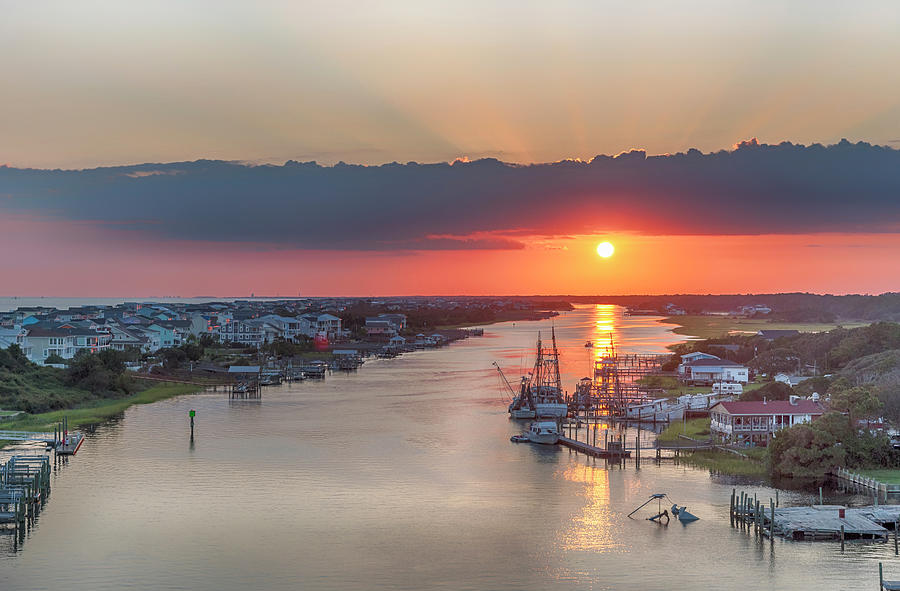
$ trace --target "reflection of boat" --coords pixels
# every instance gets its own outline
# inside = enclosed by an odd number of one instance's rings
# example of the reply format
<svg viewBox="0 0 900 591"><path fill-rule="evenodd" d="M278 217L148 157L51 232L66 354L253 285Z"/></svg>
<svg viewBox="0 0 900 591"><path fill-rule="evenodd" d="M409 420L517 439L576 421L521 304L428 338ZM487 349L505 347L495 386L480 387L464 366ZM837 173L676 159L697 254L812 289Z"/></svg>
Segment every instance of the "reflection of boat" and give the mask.
<svg viewBox="0 0 900 591"><path fill-rule="evenodd" d="M592 348L593 346L593 342L591 341L587 341L584 346L586 348Z"/></svg>
<svg viewBox="0 0 900 591"><path fill-rule="evenodd" d="M528 438L532 443L547 444L556 444L559 439L559 431L556 423L552 421L539 421L531 424L529 430L526 434Z"/></svg>

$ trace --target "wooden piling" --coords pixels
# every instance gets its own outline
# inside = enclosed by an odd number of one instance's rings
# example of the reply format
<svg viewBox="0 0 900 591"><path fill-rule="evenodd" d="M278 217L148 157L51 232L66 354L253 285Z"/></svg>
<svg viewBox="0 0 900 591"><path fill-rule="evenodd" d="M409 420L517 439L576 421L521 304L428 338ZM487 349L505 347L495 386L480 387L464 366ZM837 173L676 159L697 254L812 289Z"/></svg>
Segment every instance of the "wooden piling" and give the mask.
<svg viewBox="0 0 900 591"><path fill-rule="evenodd" d="M779 507L779 492L776 488L775 495L776 493L775 500L775 506L778 507Z"/></svg>
<svg viewBox="0 0 900 591"><path fill-rule="evenodd" d="M843 553L845 549L845 526L841 524L840 532L841 552Z"/></svg>
<svg viewBox="0 0 900 591"><path fill-rule="evenodd" d="M636 437L635 454L636 464L636 468L640 468L640 436L639 433Z"/></svg>
<svg viewBox="0 0 900 591"><path fill-rule="evenodd" d="M769 529L770 545L774 549L775 521L775 506L774 502L770 497L770 525Z"/></svg>
<svg viewBox="0 0 900 591"><path fill-rule="evenodd" d="M736 492L734 488L733 488L730 500L730 507L729 511L730 523L731 527L733 528L735 524L735 513L734 515L735 507L735 496Z"/></svg>
<svg viewBox="0 0 900 591"><path fill-rule="evenodd" d="M895 555L900 555L900 548L898 548L898 527L900 527L900 522L895 522L894 533L894 543Z"/></svg>
<svg viewBox="0 0 900 591"><path fill-rule="evenodd" d="M825 504L823 502L823 493L821 485L819 488L819 504L821 505Z"/></svg>

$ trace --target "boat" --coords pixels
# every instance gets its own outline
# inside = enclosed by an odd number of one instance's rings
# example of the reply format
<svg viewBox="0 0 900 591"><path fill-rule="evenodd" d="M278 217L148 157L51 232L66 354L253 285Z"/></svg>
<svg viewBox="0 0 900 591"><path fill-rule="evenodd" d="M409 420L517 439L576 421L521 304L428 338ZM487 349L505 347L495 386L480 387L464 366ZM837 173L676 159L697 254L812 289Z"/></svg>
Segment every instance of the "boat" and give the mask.
<svg viewBox="0 0 900 591"><path fill-rule="evenodd" d="M568 404L563 395L559 367L559 357L555 334L555 328L551 328L552 346L548 348L543 348L539 332L538 336L536 362L528 386L529 393L532 400L534 409L538 418L565 418L568 414Z"/></svg>
<svg viewBox="0 0 900 591"><path fill-rule="evenodd" d="M559 368L559 358L554 329L552 335L552 347L545 348L538 333L535 365L530 375L521 377L519 392L514 389L498 364L494 362L507 392L513 398L507 409L513 419L549 418L558 419L568 416L569 406L562 392Z"/></svg>
<svg viewBox="0 0 900 591"><path fill-rule="evenodd" d="M264 374L260 377L259 384L265 386L273 385L277 385L281 384L282 378L280 374Z"/></svg>
<svg viewBox="0 0 900 591"><path fill-rule="evenodd" d="M529 442L530 440L528 436L526 435L513 435L510 439L511 442L519 443L524 442Z"/></svg>
<svg viewBox="0 0 900 591"><path fill-rule="evenodd" d="M685 405L679 402L673 402L668 399L662 398L638 404L634 404L628 405L625 409L625 420L643 422L668 422L680 420L684 417Z"/></svg>
<svg viewBox="0 0 900 591"><path fill-rule="evenodd" d="M559 430L556 422L552 421L538 421L532 423L526 434L530 442L534 443L551 445L558 443L559 437Z"/></svg>
<svg viewBox="0 0 900 591"><path fill-rule="evenodd" d="M672 515L676 517L678 520L684 524L692 522L699 520L699 518L686 510L686 506L678 507L677 504L673 504L671 509Z"/></svg>

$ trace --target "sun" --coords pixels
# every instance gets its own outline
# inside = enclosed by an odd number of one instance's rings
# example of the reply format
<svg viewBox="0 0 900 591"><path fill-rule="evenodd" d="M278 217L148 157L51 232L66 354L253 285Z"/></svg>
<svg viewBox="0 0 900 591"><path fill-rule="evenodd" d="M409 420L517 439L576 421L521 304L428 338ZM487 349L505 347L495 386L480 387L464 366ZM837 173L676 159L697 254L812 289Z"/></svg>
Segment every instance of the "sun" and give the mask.
<svg viewBox="0 0 900 591"><path fill-rule="evenodd" d="M615 250L613 244L607 241L597 244L597 253L600 257L604 258L608 258L613 255Z"/></svg>

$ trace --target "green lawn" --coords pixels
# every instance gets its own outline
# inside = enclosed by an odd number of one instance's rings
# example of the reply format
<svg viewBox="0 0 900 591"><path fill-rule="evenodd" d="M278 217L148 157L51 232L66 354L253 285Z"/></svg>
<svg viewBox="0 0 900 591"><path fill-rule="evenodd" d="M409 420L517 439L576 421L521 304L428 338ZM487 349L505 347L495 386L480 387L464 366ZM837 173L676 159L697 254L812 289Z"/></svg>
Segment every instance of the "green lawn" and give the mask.
<svg viewBox="0 0 900 591"><path fill-rule="evenodd" d="M679 435L684 435L696 439L708 439L710 435L710 418L698 418L685 421L672 422L657 438L662 442L674 442L680 439Z"/></svg>
<svg viewBox="0 0 900 591"><path fill-rule="evenodd" d="M171 397L194 393L204 388L187 384L170 384L166 383L153 386L133 396L120 399L98 401L94 404L81 406L77 408L61 410L37 414L22 414L13 419L0 422L0 429L32 431L51 431L58 422L64 417L68 417L69 428L75 428L100 423L120 414L129 407L136 404L148 404Z"/></svg>
<svg viewBox="0 0 900 591"><path fill-rule="evenodd" d="M862 475L887 484L900 484L900 470L884 469L863 469L857 471Z"/></svg>
<svg viewBox="0 0 900 591"><path fill-rule="evenodd" d="M672 331L678 334L706 339L713 338L728 334L754 334L760 330L797 330L801 332L820 332L832 330L840 325L833 323L802 323L774 322L763 319L738 318L723 316L685 315L664 318L661 322L680 325ZM841 323L844 328L855 328L867 325L869 323Z"/></svg>
<svg viewBox="0 0 900 591"><path fill-rule="evenodd" d="M713 472L738 476L757 477L761 478L767 476L768 472L765 464L740 457L730 453L718 450L698 451L684 455L679 461L698 467L708 469Z"/></svg>

